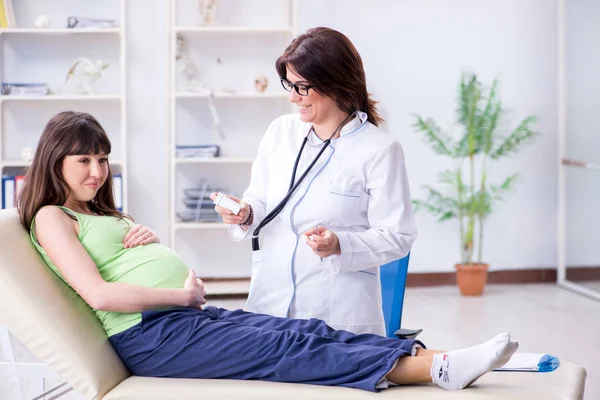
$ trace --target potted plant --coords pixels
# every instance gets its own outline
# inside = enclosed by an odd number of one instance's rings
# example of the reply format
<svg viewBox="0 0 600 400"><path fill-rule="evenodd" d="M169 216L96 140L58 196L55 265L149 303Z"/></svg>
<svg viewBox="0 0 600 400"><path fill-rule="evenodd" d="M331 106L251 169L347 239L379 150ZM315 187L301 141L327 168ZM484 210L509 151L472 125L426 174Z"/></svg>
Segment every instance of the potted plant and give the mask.
<svg viewBox="0 0 600 400"><path fill-rule="evenodd" d="M425 119L417 115L414 126L418 132L436 153L449 157L453 160L453 168L444 171L439 174L439 189L427 185L423 187L426 193L425 200L414 200L415 211L429 212L440 221L458 219L460 242L460 262L455 265L458 285L462 295L482 295L487 279L488 265L482 256L484 223L493 210L494 205L514 184L518 174L509 175L500 185L490 184L487 179L490 168L495 161L514 154L538 135L532 130L537 118L530 115L525 118L512 130L507 134L500 128L505 112L497 92L498 80L494 80L490 88L484 88L474 73L463 72L460 78L457 117L461 132L459 137L455 138L445 133L433 119Z"/></svg>

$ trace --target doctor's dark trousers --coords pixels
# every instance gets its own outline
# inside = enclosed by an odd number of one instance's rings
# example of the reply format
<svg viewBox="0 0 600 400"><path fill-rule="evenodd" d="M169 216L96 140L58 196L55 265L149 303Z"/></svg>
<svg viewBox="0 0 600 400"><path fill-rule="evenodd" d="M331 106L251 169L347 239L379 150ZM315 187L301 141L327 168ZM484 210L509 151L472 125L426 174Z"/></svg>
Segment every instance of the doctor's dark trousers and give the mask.
<svg viewBox="0 0 600 400"><path fill-rule="evenodd" d="M140 376L190 378L218 378L273 381L342 386L374 391L378 383L393 367L398 358L410 355L413 344L424 345L419 341L395 339L368 334L356 335L346 331L332 329L319 319L295 320L245 312L241 310L230 311L209 306L202 310L187 308L143 312L140 323L108 339L132 374Z"/></svg>

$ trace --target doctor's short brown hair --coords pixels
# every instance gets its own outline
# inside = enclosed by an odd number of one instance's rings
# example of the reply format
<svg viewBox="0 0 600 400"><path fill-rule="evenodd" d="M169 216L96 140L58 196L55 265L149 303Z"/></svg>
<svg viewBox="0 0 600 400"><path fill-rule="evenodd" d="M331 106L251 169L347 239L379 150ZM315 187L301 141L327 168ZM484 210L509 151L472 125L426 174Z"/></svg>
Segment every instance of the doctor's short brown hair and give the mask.
<svg viewBox="0 0 600 400"><path fill-rule="evenodd" d="M371 99L367 90L365 73L361 57L349 38L337 31L326 27L319 27L310 29L293 40L276 62L276 68L280 78L286 78L288 68L308 81L318 93L335 100L339 109L349 114L357 110L365 112L370 122L377 126L383 121L377 110L375 101Z"/></svg>

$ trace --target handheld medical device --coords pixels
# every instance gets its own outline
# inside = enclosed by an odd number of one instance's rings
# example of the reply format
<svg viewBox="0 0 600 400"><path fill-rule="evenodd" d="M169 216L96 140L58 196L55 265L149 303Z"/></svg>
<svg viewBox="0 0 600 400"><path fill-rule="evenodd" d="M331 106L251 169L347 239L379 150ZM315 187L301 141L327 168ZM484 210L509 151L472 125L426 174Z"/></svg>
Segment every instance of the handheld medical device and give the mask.
<svg viewBox="0 0 600 400"><path fill-rule="evenodd" d="M237 215L241 209L241 205L227 196L220 192L219 192L217 196L213 202L214 204L227 209L231 211L233 214Z"/></svg>

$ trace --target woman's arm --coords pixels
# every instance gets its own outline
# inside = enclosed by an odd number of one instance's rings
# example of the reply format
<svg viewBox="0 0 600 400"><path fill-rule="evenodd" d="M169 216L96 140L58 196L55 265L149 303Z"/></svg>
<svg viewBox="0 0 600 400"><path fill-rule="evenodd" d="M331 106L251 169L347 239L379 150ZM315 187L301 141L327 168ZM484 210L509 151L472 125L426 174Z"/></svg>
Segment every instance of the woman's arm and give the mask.
<svg viewBox="0 0 600 400"><path fill-rule="evenodd" d="M369 194L368 208L367 212L370 228L364 232L334 232L338 237L341 254L332 256L333 268L339 272L360 270L389 262L403 257L407 255L417 237L417 231L402 147L399 142L394 141L381 150L374 160L369 170L367 181L367 190Z"/></svg>
<svg viewBox="0 0 600 400"><path fill-rule="evenodd" d="M203 288L199 281L180 289L172 289L154 288L131 284L104 281L98 271L97 267L85 249L78 240L76 230L72 219L63 211L56 207L44 207L37 213L35 229L38 241L69 284L92 308L105 311L122 312L138 312L160 308L171 307L200 307L204 300Z"/></svg>

